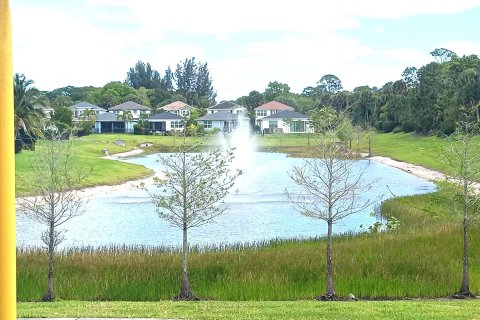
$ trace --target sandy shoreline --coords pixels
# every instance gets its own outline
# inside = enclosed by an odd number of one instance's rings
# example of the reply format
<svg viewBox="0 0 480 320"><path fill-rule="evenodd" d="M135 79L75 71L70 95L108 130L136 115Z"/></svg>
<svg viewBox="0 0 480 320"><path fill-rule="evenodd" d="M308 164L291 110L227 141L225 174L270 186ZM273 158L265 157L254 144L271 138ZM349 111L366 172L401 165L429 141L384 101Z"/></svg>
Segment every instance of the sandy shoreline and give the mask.
<svg viewBox="0 0 480 320"><path fill-rule="evenodd" d="M446 175L440 172L433 170L417 165L412 164L405 162L394 160L390 158L381 156L372 156L367 158L392 167L397 168L401 170L421 178L431 181L446 180Z"/></svg>
<svg viewBox="0 0 480 320"><path fill-rule="evenodd" d="M83 198L88 199L106 195L107 194L112 194L118 192L122 192L138 188L141 184L150 185L154 183L154 178L164 178L165 174L162 172L156 172L151 176L146 178L135 180L129 181L121 184L115 185L108 185L92 187L86 188L79 190L79 195ZM138 155L145 151L142 149L135 149L130 151L101 157L102 159L117 160L123 157Z"/></svg>
<svg viewBox="0 0 480 320"><path fill-rule="evenodd" d="M150 185L154 183L154 178L165 178L165 173L156 171L152 176L146 178L130 181L116 185L106 185L86 188L79 190L79 195L83 198L88 199L119 192L123 192L137 188L142 184ZM373 160L391 167L397 168L401 170L421 178L431 181L437 181L446 180L446 175L440 172L416 165L401 161L394 160L388 157L378 156L374 156L370 157L365 157L365 159ZM117 161L119 158L138 155L145 151L142 149L135 149L130 151L106 156L101 158ZM480 190L480 183L476 187L477 191Z"/></svg>

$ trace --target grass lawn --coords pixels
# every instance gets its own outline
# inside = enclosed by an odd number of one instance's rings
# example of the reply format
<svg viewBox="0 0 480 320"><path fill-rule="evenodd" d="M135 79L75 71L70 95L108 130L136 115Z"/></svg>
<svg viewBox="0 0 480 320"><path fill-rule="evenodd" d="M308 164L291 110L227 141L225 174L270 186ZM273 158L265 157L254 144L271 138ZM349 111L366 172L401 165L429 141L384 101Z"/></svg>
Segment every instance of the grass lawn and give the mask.
<svg viewBox="0 0 480 320"><path fill-rule="evenodd" d="M104 317L161 318L194 319L318 319L333 319L380 320L393 319L397 320L408 319L424 320L429 319L444 320L457 319L480 319L480 300L458 301L373 301L341 302L293 301L232 302L228 301L178 302L163 301L159 302L99 302L65 301L50 303L18 303L17 317L53 317L60 318L65 317L72 318L81 317L100 318Z"/></svg>
<svg viewBox="0 0 480 320"><path fill-rule="evenodd" d="M126 134L93 134L76 139L75 148L79 165L93 170L90 176L80 187L118 184L130 180L139 179L148 175L150 171L140 166L99 158L104 155L102 149L108 149L111 154L129 151L137 147L142 143L149 142L153 143L152 147L143 148L147 152L166 152L175 150L182 138L173 136L149 136ZM421 165L432 169L449 172L442 163L439 154L440 147L446 144L445 140L435 137L400 133L394 134L383 134L373 133L371 137L372 154L387 156L394 159ZM316 137L312 134L270 134L268 135L255 135L255 141L258 150L267 151L283 152L296 156L301 156L305 155L309 145L313 145ZM25 150L16 155L16 191L18 196L29 194L29 182L31 175L30 162L34 152ZM198 137L197 140L207 147L220 144L216 137ZM368 151L368 144L364 141L360 148L364 152ZM126 145L120 147L114 142L118 140L124 140ZM42 148L42 141L37 142L37 148Z"/></svg>

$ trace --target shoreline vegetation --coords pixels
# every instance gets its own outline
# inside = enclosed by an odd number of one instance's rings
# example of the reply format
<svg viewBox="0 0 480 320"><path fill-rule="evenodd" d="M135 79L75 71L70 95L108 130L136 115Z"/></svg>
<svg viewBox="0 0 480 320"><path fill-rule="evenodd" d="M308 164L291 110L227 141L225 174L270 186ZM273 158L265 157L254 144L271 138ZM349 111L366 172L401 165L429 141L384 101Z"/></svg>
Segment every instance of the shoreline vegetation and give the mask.
<svg viewBox="0 0 480 320"><path fill-rule="evenodd" d="M399 227L394 231L340 236L335 238L336 284L338 294L346 298L351 292L360 299L446 298L457 292L460 281L462 264L460 226L449 213L449 200L441 192L391 199L382 203L381 212L386 218L395 217L399 222ZM284 241L234 250L225 250L205 252L194 252L190 255L192 287L196 294L205 299L243 301L248 300L309 300L323 293L325 280L324 251L325 241L321 239L296 241ZM60 298L66 300L108 300L155 301L169 299L178 293L180 255L172 252L153 251L146 254L142 248L112 248L101 251L66 252L58 256L57 292ZM441 168L436 151L443 141L433 137L420 137L404 134L373 134L373 155L381 154L402 161L408 161L437 171ZM44 288L44 263L46 255L39 250L19 250L17 257L18 301L36 301ZM305 136L257 138L257 144L262 148L274 148L279 151L304 149L306 145ZM117 147L110 143L112 157L122 156L121 152L129 152L142 141L151 137L121 136L127 140L127 147ZM480 257L476 255L471 258L471 276L472 292L480 293ZM101 138L115 141L118 136L111 137L95 135L82 142L81 147L100 159L102 142L89 146L87 142ZM175 143L173 137L158 137L158 149L171 150ZM471 233L472 252L478 252L480 243L479 227L475 227ZM403 162L405 171L412 170L409 163ZM102 186L97 188L114 188L120 186ZM366 152L363 144L361 151Z"/></svg>

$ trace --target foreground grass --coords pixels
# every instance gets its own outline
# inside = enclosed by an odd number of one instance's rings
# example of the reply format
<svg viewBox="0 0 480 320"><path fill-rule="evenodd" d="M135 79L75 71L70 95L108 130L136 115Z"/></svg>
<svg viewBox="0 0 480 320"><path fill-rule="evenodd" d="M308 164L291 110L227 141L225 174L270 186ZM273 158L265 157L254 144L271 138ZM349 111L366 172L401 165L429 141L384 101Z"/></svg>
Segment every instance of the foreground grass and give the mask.
<svg viewBox="0 0 480 320"><path fill-rule="evenodd" d="M344 297L351 293L362 299L373 299L415 297L447 297L459 289L462 266L462 239L460 225L449 216L449 201L438 193L390 200L383 204L383 212L400 220L400 228L394 232L337 237L334 241L335 286L339 295ZM255 244L245 248L229 248L208 252L194 252L189 255L191 285L194 293L201 297L222 300L283 300L312 299L325 291L325 240L292 241ZM71 250L64 252L56 259L56 290L59 298L69 300L107 300L154 301L169 299L178 293L180 282L181 254L153 248L107 248L103 250ZM17 271L18 301L32 301L41 297L45 289L47 257L43 251L18 251L17 256ZM480 233L478 228L471 231L471 290L476 293L480 292L480 257L475 253L480 251Z"/></svg>
<svg viewBox="0 0 480 320"><path fill-rule="evenodd" d="M345 302L325 303L314 301L251 302L223 302L214 301L192 302L99 302L65 301L50 303L18 303L18 317L67 317L72 318L81 317L100 318L104 317L161 318L194 319L338 319L377 320L394 319L398 320L407 319L423 320L428 319L446 320L455 319L480 319L480 300L471 300L467 301L389 301Z"/></svg>

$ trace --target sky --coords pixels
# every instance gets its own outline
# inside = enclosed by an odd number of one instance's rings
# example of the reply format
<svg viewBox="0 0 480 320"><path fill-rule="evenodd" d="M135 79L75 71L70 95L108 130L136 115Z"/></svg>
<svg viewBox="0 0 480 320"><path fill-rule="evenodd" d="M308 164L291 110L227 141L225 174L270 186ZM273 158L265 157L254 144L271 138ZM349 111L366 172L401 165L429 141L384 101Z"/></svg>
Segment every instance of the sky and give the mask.
<svg viewBox="0 0 480 320"><path fill-rule="evenodd" d="M148 62L163 75L168 65L175 69L176 64L187 58L195 57L197 61L207 62L217 95L217 101L234 100L254 90L263 92L271 80L287 83L293 92L300 93L306 86L314 86L323 75L334 74L341 80L345 91L363 85L382 87L386 82L398 80L406 67L420 67L432 61L431 51L437 48L446 48L460 55L480 54L480 0L413 0L393 1L371 0L346 0L326 1L304 0L287 1L253 0L232 1L212 0L177 0L171 1L137 0L11 0L13 28L13 52L14 72L25 74L41 90L49 90L70 85L100 87L111 81L124 81L128 70L139 60Z"/></svg>

